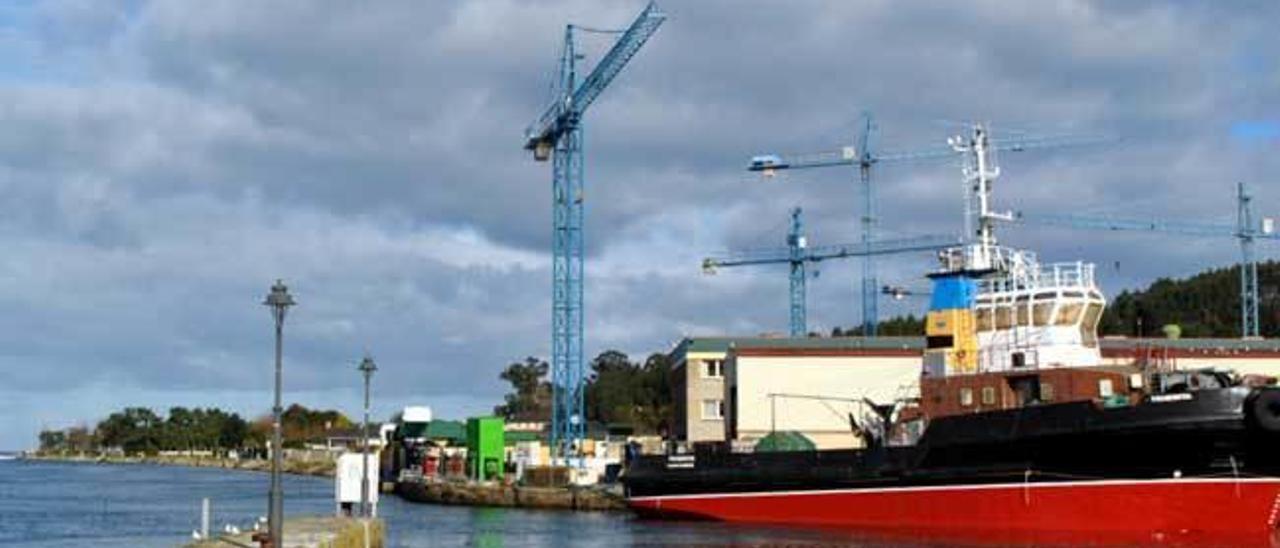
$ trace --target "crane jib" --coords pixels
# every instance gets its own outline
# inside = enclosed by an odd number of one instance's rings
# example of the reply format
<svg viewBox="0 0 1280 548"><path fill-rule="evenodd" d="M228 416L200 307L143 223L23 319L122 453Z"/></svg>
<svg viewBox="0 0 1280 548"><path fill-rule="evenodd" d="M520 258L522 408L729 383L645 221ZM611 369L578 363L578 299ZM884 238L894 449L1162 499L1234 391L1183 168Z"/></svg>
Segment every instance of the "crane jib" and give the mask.
<svg viewBox="0 0 1280 548"><path fill-rule="evenodd" d="M535 156L542 156L541 152L549 152L556 141L577 123L578 119L619 73L665 20L667 16L658 9L655 3L651 1L619 38L590 73L574 91L565 90L565 95L558 98L526 129L524 149L535 151Z"/></svg>

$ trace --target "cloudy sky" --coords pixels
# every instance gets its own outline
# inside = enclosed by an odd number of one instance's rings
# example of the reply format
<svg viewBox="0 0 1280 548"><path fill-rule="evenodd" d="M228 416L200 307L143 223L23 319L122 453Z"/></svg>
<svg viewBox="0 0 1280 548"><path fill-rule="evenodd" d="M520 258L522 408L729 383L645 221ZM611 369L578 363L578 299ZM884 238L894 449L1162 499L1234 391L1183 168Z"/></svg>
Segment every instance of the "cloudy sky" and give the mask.
<svg viewBox="0 0 1280 548"><path fill-rule="evenodd" d="M521 150L521 130L543 107L566 22L621 28L644 6L640 0L374 2L17 0L0 4L0 409L0 449L29 447L39 429L93 421L119 406L221 405L255 416L269 407L272 330L261 299L274 278L285 278L300 303L287 322L287 399L357 412L359 379L354 366L366 350L381 364L374 384L379 416L408 403L426 403L449 417L488 410L505 390L496 375L508 361L549 352L550 171ZM803 206L814 244L857 240L858 191L849 169L814 170L763 180L742 170L753 153L827 150L851 143L862 110L876 115L881 150L933 147L974 120L990 121L997 135L1101 133L1122 139L1118 144L1002 155L996 204L1011 209L1232 222L1234 182L1251 183L1261 213L1280 215L1280 46L1276 2L741 2L664 2L669 20L589 112L587 124L587 354L614 347L638 356L667 348L684 334L752 334L786 329L786 274L783 266L700 273L700 257L732 249L782 245L788 208ZM1010 227L1005 242L1036 247L1046 259L1097 261L1109 292L1238 260L1234 241ZM881 166L876 175L883 236L959 231L961 214L956 161ZM810 286L810 326L821 331L858 322L856 263L827 263ZM930 262L923 254L882 260L881 282L917 286ZM599 59L610 37L586 38L587 64ZM884 315L919 312L923 302L882 304Z"/></svg>

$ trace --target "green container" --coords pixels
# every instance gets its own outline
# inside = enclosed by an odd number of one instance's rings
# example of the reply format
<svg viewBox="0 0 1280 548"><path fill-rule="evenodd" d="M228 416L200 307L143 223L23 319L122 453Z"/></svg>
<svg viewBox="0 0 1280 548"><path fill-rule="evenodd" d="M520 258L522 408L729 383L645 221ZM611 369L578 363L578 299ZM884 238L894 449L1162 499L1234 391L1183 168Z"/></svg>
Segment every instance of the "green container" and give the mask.
<svg viewBox="0 0 1280 548"><path fill-rule="evenodd" d="M504 431L504 420L499 417L474 417L467 420L467 461L468 475L472 480L481 481L501 479L503 475L505 438Z"/></svg>

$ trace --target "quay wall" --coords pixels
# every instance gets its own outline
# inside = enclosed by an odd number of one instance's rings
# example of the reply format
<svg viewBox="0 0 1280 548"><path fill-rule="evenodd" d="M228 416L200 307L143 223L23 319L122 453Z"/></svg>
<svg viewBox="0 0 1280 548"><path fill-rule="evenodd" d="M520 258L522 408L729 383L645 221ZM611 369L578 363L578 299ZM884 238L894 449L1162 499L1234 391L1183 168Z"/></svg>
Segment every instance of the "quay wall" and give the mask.
<svg viewBox="0 0 1280 548"><path fill-rule="evenodd" d="M587 511L627 511L624 500L620 496L597 489L569 487L542 487L454 482L430 482L404 481L396 484L396 494L406 501L452 505L529 508Z"/></svg>

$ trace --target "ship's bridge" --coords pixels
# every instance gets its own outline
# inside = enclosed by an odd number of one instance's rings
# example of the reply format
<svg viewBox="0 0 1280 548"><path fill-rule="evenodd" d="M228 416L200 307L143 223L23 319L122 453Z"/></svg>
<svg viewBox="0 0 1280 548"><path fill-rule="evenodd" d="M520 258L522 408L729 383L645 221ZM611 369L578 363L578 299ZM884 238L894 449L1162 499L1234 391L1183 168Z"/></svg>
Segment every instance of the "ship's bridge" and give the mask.
<svg viewBox="0 0 1280 548"><path fill-rule="evenodd" d="M1041 264L1033 252L997 246L966 246L944 252L941 256L943 271L934 276L935 289L926 328L929 344L924 361L926 375L953 375L1028 370L1040 368L1094 366L1102 364L1096 331L1106 302L1094 279L1095 267L1092 263L1076 262Z"/></svg>
<svg viewBox="0 0 1280 548"><path fill-rule="evenodd" d="M1094 279L1094 264L1081 262L1042 264L1030 263L1028 269L998 274L978 280L974 309L978 351L977 366L980 372L995 372L1021 368L1087 366L1096 366L1102 364L1096 331L1106 302Z"/></svg>

